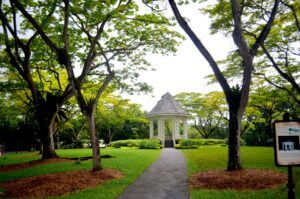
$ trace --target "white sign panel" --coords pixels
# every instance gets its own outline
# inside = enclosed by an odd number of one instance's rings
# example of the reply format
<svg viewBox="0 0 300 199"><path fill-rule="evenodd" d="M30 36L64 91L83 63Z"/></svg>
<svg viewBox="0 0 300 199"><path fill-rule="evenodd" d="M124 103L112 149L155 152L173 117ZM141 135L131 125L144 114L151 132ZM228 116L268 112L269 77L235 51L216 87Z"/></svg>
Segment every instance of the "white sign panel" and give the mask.
<svg viewBox="0 0 300 199"><path fill-rule="evenodd" d="M276 122L275 123L275 159L277 165L282 166L289 166L289 165L293 166L300 165L300 121L287 121L289 122L282 121L278 121Z"/></svg>

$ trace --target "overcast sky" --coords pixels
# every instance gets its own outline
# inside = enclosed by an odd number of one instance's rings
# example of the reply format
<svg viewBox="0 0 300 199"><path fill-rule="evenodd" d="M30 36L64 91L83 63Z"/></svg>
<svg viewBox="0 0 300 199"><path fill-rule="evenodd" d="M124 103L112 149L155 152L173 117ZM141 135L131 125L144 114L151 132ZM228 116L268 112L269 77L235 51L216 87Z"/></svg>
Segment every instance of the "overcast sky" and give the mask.
<svg viewBox="0 0 300 199"><path fill-rule="evenodd" d="M181 92L199 92L204 93L215 90L220 90L219 85L208 85L205 76L212 73L211 69L206 61L190 40L188 37L178 48L178 51L175 56L150 55L148 60L155 67L156 71L142 72L140 77L142 81L146 82L153 87L153 93L148 95L143 94L131 96L125 96L135 103L141 104L143 109L143 110L150 111L163 94L170 92L173 96ZM215 59L221 59L226 57L226 56L234 47L230 38L225 38L222 34L214 35L209 35L209 19L198 11L198 7L194 5L186 6L184 8L180 7L183 16L189 18L192 27L198 36L208 49ZM186 37L185 34L179 26L175 28ZM170 8L167 6L168 13L170 14Z"/></svg>

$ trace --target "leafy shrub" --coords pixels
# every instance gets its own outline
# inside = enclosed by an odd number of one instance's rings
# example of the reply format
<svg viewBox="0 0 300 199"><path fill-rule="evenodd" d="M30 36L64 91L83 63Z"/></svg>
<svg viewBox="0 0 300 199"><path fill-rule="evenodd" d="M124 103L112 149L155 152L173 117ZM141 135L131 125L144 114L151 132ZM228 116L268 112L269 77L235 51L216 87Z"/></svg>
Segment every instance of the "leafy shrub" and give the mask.
<svg viewBox="0 0 300 199"><path fill-rule="evenodd" d="M138 139L136 140L120 140L111 142L110 145L115 148L126 147L139 147L141 142L142 142L142 140L138 140Z"/></svg>
<svg viewBox="0 0 300 199"><path fill-rule="evenodd" d="M225 140L221 139L181 139L178 141L178 145L179 144L183 146L198 145L196 146L208 145L212 145L225 144Z"/></svg>
<svg viewBox="0 0 300 199"><path fill-rule="evenodd" d="M176 144L176 148L181 149L187 149L189 148L194 149L199 147L197 146L210 145L222 145L226 144L225 141L226 140L220 139L178 139L180 140L176 140L177 146Z"/></svg>
<svg viewBox="0 0 300 199"><path fill-rule="evenodd" d="M122 140L114 141L110 143L110 146L115 148L126 147L135 147L143 149L157 149L161 148L161 145L160 140L154 139L147 139L143 140L141 139L137 139L135 140Z"/></svg>
<svg viewBox="0 0 300 199"><path fill-rule="evenodd" d="M263 131L259 131L260 129L256 130L258 131L254 130L251 131L247 132L246 132L242 135L248 146L272 146L273 142L268 138L267 134Z"/></svg>
<svg viewBox="0 0 300 199"><path fill-rule="evenodd" d="M79 148L83 148L83 142L80 140L75 140L73 143L69 144L68 144L61 146L61 148L66 149L72 149Z"/></svg>
<svg viewBox="0 0 300 199"><path fill-rule="evenodd" d="M177 149L196 149L199 147L196 145L183 146L179 144L178 144L174 147Z"/></svg>
<svg viewBox="0 0 300 199"><path fill-rule="evenodd" d="M247 144L245 140L241 138L240 139L240 145L242 146L246 146Z"/></svg>
<svg viewBox="0 0 300 199"><path fill-rule="evenodd" d="M144 140L140 143L140 147L138 148L143 149L158 149L162 148L162 146L160 140L154 139L151 140L151 139L147 140Z"/></svg>

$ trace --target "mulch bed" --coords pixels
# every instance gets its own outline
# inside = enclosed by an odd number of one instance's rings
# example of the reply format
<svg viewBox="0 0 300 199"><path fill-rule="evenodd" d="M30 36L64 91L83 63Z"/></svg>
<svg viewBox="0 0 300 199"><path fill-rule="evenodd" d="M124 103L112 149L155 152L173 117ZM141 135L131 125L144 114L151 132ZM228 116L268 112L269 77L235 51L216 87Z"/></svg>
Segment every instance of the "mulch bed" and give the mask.
<svg viewBox="0 0 300 199"><path fill-rule="evenodd" d="M35 160L23 163L7 165L0 165L0 172L7 172L19 170L28 168L40 165L51 164L61 162L74 162L74 160L67 159L61 158L50 158L52 159L36 160Z"/></svg>
<svg viewBox="0 0 300 199"><path fill-rule="evenodd" d="M244 169L242 170L234 171L216 170L212 170L207 172L203 172L195 174L190 178L190 183L191 187L195 188L216 189L223 189L246 190L257 190L261 189L274 188L282 184L287 183L287 175L278 172L273 170L255 169Z"/></svg>
<svg viewBox="0 0 300 199"><path fill-rule="evenodd" d="M83 170L57 173L49 174L27 178L6 182L0 184L0 187L5 188L4 197L15 197L22 198L35 197L42 198L50 196L58 196L66 194L77 190L94 187L105 182L106 181L112 179L117 179L123 177L123 174L119 171L111 169L105 169L100 171L94 172Z"/></svg>

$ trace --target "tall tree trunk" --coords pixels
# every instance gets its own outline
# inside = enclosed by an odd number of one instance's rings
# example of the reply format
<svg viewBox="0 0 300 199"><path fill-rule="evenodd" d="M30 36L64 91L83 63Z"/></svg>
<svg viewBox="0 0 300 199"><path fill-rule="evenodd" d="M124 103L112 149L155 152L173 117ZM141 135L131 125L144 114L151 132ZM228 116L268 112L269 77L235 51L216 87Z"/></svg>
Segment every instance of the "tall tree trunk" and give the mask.
<svg viewBox="0 0 300 199"><path fill-rule="evenodd" d="M109 136L109 145L111 143L113 135L112 136L111 128L109 128L108 134L109 134L108 138Z"/></svg>
<svg viewBox="0 0 300 199"><path fill-rule="evenodd" d="M240 134L241 122L241 118L238 114L238 104L233 104L230 106L234 106L229 108L229 127L228 146L228 159L227 170L229 171L242 169L242 167L240 159Z"/></svg>
<svg viewBox="0 0 300 199"><path fill-rule="evenodd" d="M42 159L47 159L54 158L58 157L55 151L53 136L53 131L56 114L56 111L45 113L47 112L42 111L42 114L41 111L38 115L38 120L37 118L40 127L40 131L42 146L43 146L42 155Z"/></svg>
<svg viewBox="0 0 300 199"><path fill-rule="evenodd" d="M88 121L90 133L90 137L92 146L93 164L92 171L97 171L102 169L101 165L100 152L99 142L97 137L95 125L95 120L94 113L88 113L86 116Z"/></svg>

